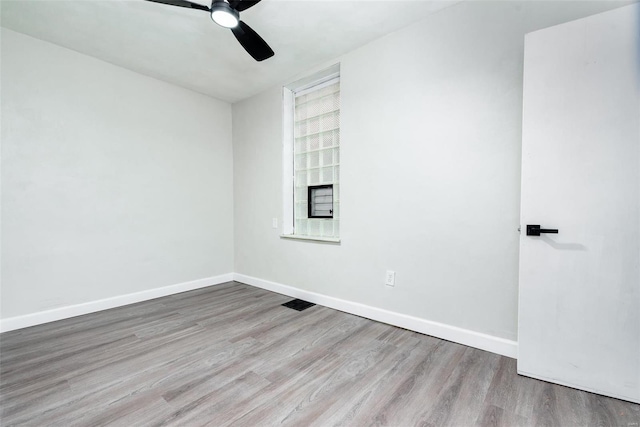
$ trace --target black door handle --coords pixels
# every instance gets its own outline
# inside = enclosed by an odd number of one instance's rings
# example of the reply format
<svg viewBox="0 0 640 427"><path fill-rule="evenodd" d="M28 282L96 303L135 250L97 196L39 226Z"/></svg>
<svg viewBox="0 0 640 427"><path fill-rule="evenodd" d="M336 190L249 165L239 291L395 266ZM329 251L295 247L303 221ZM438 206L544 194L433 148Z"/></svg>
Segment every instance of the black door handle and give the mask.
<svg viewBox="0 0 640 427"><path fill-rule="evenodd" d="M529 236L540 236L541 233L551 233L556 234L558 233L558 229L542 229L541 230L540 225L527 225L526 228L526 235Z"/></svg>

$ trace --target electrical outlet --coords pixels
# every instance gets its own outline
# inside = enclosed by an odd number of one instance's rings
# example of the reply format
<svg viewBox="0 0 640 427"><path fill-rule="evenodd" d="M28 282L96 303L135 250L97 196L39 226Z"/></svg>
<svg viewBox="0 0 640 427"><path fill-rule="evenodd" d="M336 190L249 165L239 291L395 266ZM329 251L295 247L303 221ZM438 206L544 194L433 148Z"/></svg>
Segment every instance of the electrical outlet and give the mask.
<svg viewBox="0 0 640 427"><path fill-rule="evenodd" d="M273 229L277 229L278 227L278 218L272 218L272 227Z"/></svg>
<svg viewBox="0 0 640 427"><path fill-rule="evenodd" d="M390 270L387 270L386 272L386 276L385 285L392 287L396 286L395 285L395 272Z"/></svg>

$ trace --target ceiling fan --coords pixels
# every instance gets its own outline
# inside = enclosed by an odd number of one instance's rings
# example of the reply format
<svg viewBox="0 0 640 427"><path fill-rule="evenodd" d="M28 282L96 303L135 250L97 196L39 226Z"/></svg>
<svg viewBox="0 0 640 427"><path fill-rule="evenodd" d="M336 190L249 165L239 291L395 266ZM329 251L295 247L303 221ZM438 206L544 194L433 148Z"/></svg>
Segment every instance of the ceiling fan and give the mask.
<svg viewBox="0 0 640 427"><path fill-rule="evenodd" d="M211 19L220 26L231 29L235 37L248 53L257 61L262 61L273 56L274 52L264 40L250 27L245 23L239 19L239 12L243 11L257 4L260 0L251 1L241 0L213 0L210 8L206 6L185 0L146 0L152 2L181 7L202 10L210 13Z"/></svg>

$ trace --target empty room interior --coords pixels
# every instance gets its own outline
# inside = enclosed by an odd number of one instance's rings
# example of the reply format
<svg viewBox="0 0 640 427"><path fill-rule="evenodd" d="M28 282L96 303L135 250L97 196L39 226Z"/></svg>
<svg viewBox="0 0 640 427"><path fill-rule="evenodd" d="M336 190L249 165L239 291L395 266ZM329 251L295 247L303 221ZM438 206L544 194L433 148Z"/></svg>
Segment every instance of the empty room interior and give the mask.
<svg viewBox="0 0 640 427"><path fill-rule="evenodd" d="M335 0L1 0L0 5L1 150L0 425L5 426L498 426L640 426L640 1Z"/></svg>

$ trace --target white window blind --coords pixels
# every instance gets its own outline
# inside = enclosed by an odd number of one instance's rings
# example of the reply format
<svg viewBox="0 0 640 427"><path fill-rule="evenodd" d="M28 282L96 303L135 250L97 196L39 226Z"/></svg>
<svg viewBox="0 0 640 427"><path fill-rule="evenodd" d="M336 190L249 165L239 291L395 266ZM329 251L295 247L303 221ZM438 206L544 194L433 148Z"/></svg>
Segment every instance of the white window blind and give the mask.
<svg viewBox="0 0 640 427"><path fill-rule="evenodd" d="M340 204L339 177L340 153L340 90L339 77L296 93L294 99L294 234L303 236L320 237L339 237ZM308 218L308 186L333 184L333 218Z"/></svg>

